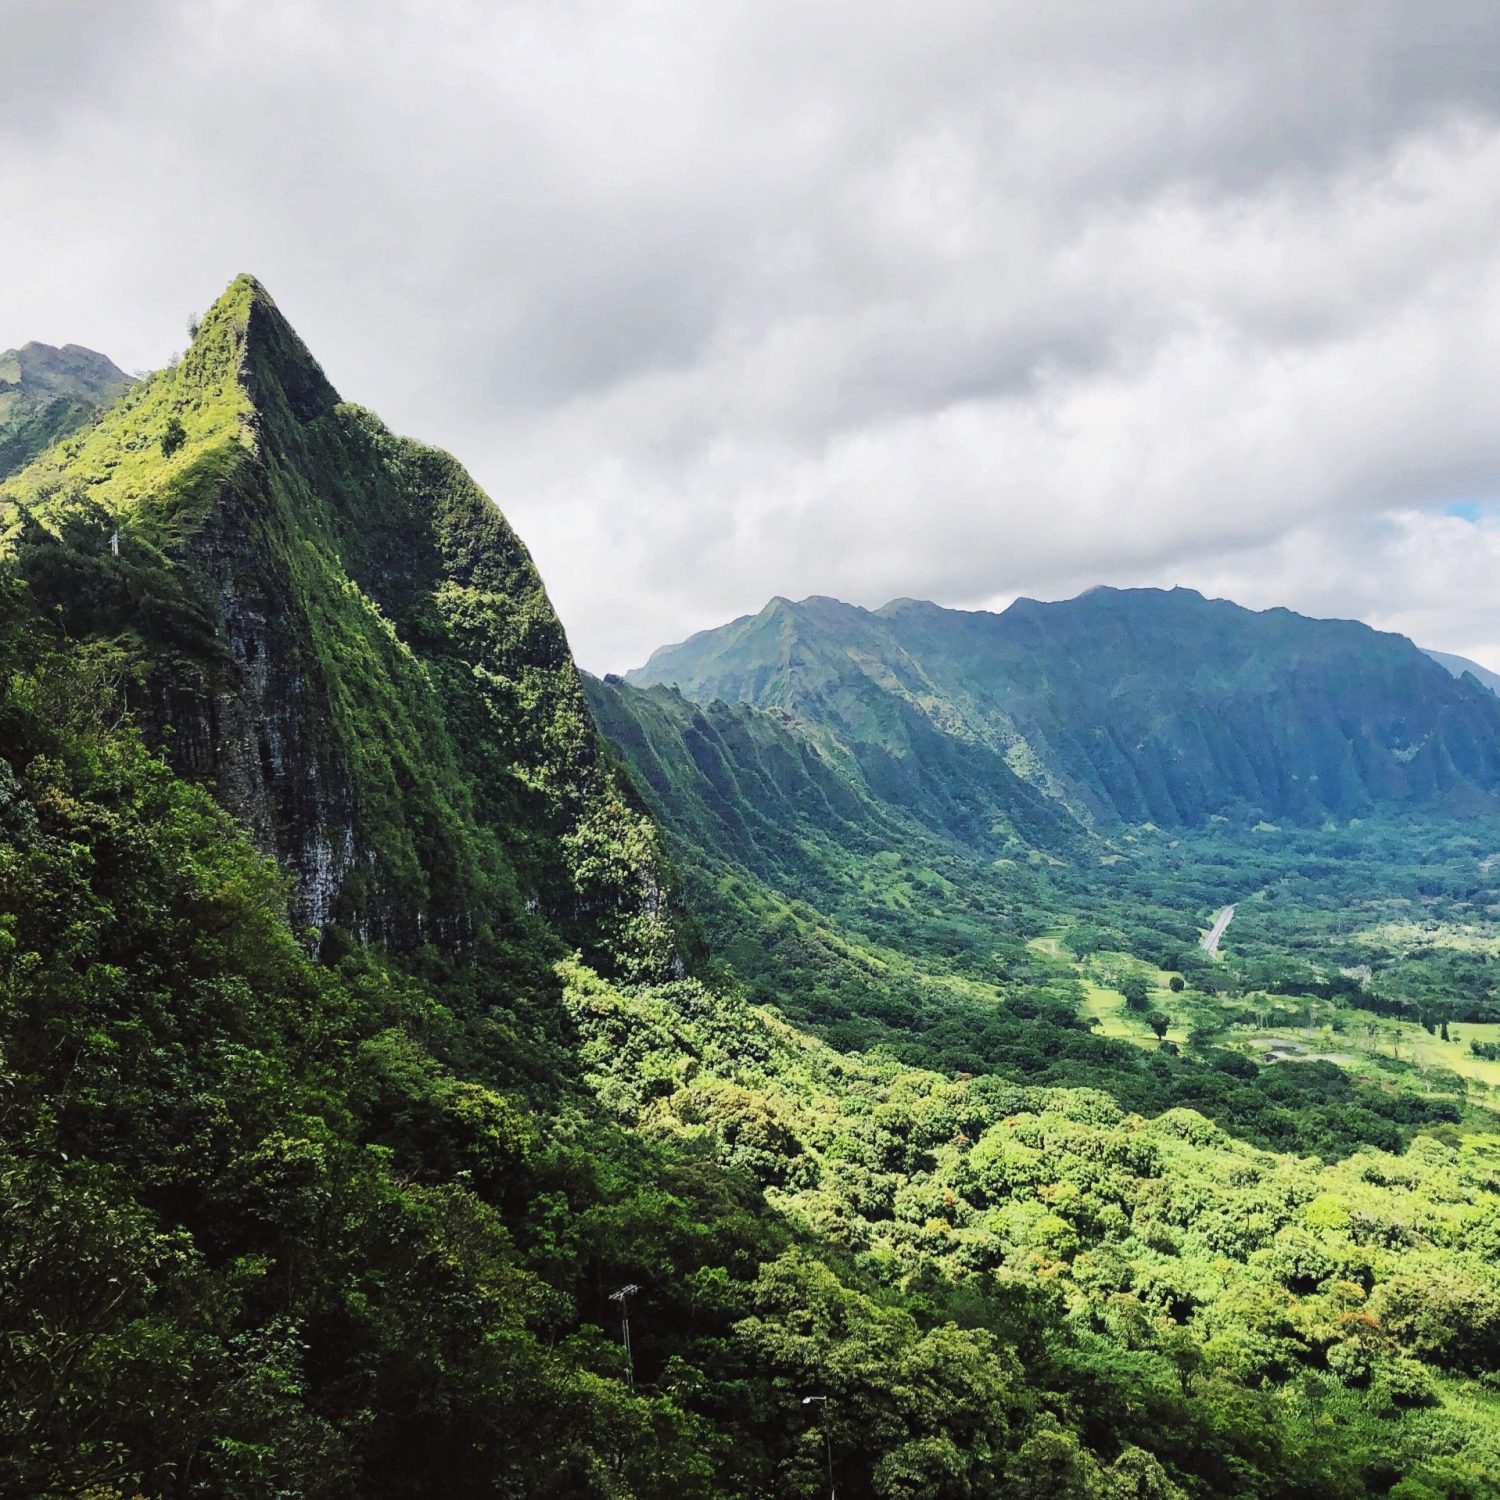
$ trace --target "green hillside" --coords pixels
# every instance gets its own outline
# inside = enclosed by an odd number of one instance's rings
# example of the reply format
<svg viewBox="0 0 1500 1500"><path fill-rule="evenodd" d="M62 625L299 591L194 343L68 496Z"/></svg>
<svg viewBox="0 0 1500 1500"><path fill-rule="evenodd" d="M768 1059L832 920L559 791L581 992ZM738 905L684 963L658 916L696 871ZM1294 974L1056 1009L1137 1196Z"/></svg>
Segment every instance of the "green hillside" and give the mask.
<svg viewBox="0 0 1500 1500"><path fill-rule="evenodd" d="M1369 1043L1359 1065L1254 1063L1241 1008L1286 1031L1269 986L1332 984L1311 933L1370 956L1368 1001L1400 1006L1482 957L1490 895L1481 827L1424 822L1425 866L1410 827L1387 821L1324 853L1311 831L1083 829L1021 760L999 784L968 750L913 768L943 707L874 701L869 736L850 738L858 682L823 678L837 723L581 679L525 548L459 467L342 401L258 284L241 277L204 320L189 351L5 484L0 562L0 1496L68 1500L476 1497L811 1497L827 1491L892 1500L1492 1496L1500 1492L1500 1136L1485 1100ZM1245 903L1222 960L1188 964L1201 909L1232 889ZM1165 1046L1141 1019L1156 1005L1183 1039ZM1467 688L1440 702L1465 723ZM1225 1001L1217 1032L1192 1019ZM1440 927L1415 945L1403 920Z"/></svg>
<svg viewBox="0 0 1500 1500"><path fill-rule="evenodd" d="M1256 1064L1238 1029L1245 996L1335 994L1351 1027L1367 1006L1415 1024L1420 1017L1461 1019L1458 1007L1437 996L1456 981L1466 985L1465 1024L1500 1016L1492 977L1399 961L1387 937L1346 925L1372 891L1388 896L1379 912L1437 911L1436 880L1473 881L1484 845L1460 824L1281 833L1223 827L1193 840L1144 831L1079 847L1068 861L1048 855L992 861L872 802L771 713L720 702L702 710L671 689L634 689L616 679L586 684L597 722L622 755L665 832L691 908L704 920L708 950L782 1012L836 1044L947 1071L1104 1089L1126 1107L1150 1114L1186 1105L1261 1146L1339 1156L1370 1142L1399 1150L1417 1127L1461 1118L1463 1090L1323 1068L1269 1070ZM1198 948L1197 912L1244 896L1231 954L1214 964ZM1152 975L1153 1003L1130 1010L1119 986L1129 974ZM1493 926L1481 892L1442 910ZM1360 962L1381 967L1368 993L1342 977L1342 968ZM1174 1039L1159 1045L1149 1025L1162 1015ZM1079 962L1057 962L1062 934ZM1165 987L1173 970L1192 979L1173 992Z"/></svg>

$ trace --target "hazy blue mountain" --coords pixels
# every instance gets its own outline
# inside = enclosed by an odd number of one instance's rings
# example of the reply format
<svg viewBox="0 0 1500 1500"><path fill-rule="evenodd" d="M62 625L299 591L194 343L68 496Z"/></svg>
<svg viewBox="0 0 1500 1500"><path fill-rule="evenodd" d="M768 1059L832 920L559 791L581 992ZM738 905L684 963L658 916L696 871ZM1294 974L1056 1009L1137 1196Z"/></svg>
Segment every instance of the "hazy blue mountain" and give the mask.
<svg viewBox="0 0 1500 1500"><path fill-rule="evenodd" d="M1039 800L1092 826L1124 821L1192 825L1220 812L1292 820L1354 815L1378 806L1491 807L1500 783L1500 703L1476 681L1454 677L1406 639L1353 622L1313 620L1284 609L1255 612L1187 590L1096 590L1057 604L1020 599L1003 613L967 612L901 599L874 612L828 599L774 600L760 612L659 651L628 679L637 685L674 684L698 702L720 698L782 710L830 758L852 767L874 795L972 839L988 826L1045 837Z"/></svg>
<svg viewBox="0 0 1500 1500"><path fill-rule="evenodd" d="M31 341L20 348L0 353L0 478L18 470L45 448L97 417L132 381L103 354L72 344L59 348Z"/></svg>
<svg viewBox="0 0 1500 1500"><path fill-rule="evenodd" d="M1441 665L1455 677L1462 678L1466 673L1471 675L1493 692L1500 694L1500 673L1496 673L1465 657L1424 648L1425 654Z"/></svg>

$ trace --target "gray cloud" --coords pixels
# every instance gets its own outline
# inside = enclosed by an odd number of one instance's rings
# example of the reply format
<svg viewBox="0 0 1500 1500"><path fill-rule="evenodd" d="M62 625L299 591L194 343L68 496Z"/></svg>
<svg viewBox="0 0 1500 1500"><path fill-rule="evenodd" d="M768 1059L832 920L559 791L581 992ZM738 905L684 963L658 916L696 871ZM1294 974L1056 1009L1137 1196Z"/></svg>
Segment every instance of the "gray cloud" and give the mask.
<svg viewBox="0 0 1500 1500"><path fill-rule="evenodd" d="M1185 583L1426 632L1426 643L1500 657L1500 629L1477 570L1497 549L1489 526L1444 516L1448 503L1500 495L1500 233L1500 16L1490 4L979 3L495 3L403 0L120 0L90 4L0 0L0 347L33 337L93 344L130 367L159 363L232 273L248 268L268 283L345 394L463 457L531 543L583 660L602 670L782 593L832 592L872 605L899 594L972 605L1101 581Z"/></svg>

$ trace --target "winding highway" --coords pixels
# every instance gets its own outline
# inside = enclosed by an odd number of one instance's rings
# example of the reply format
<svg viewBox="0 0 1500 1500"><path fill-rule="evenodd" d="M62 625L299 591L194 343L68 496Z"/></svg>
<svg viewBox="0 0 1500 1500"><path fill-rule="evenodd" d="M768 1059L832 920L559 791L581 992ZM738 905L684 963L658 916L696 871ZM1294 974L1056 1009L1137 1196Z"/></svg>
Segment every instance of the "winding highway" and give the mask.
<svg viewBox="0 0 1500 1500"><path fill-rule="evenodd" d="M1201 946L1210 957L1217 957L1220 941L1235 913L1236 907L1229 904L1218 913L1211 929L1201 940Z"/></svg>

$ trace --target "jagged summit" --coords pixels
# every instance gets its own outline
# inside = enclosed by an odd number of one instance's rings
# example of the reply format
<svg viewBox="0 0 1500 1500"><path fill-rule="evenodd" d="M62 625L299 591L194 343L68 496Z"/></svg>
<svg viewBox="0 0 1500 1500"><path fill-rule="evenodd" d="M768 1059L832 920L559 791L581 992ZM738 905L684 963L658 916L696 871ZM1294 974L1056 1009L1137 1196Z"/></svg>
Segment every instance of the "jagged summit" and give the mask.
<svg viewBox="0 0 1500 1500"><path fill-rule="evenodd" d="M216 315L243 323L247 322L252 308L259 307L280 318L280 313L271 295L262 282L251 273L241 272L233 278L211 308L209 315L202 321L207 322Z"/></svg>
<svg viewBox="0 0 1500 1500"><path fill-rule="evenodd" d="M649 825L629 809L602 759L565 636L527 551L493 504L450 456L393 434L369 412L343 401L260 282L240 275L204 315L183 357L128 391L95 426L73 435L8 482L0 497L5 545L76 636L131 642L143 684L131 707L178 770L206 783L292 875L298 921L400 946L473 944L490 924L536 919L606 967L657 974L671 962L672 946ZM595 856L620 832L632 855L611 866Z"/></svg>
<svg viewBox="0 0 1500 1500"><path fill-rule="evenodd" d="M199 321L194 337L194 343L201 342L206 334L211 340L217 331L237 330L248 334L254 326L258 331L276 327L283 336L295 341L305 361L316 363L282 313L265 285L251 273L240 273L233 278Z"/></svg>
<svg viewBox="0 0 1500 1500"><path fill-rule="evenodd" d="M26 502L41 521L48 523L50 497L79 488L108 513L129 520L139 534L171 547L209 514L233 472L248 462L266 461L270 450L285 451L302 446L298 431L339 407L341 397L260 281L243 274L235 278L197 324L188 348L168 365L127 390L96 426L79 432L5 483L8 498Z"/></svg>
<svg viewBox="0 0 1500 1500"><path fill-rule="evenodd" d="M183 362L192 377L211 380L219 376L226 360L252 404L258 407L281 397L296 420L308 422L339 403L340 398L320 366L261 282L249 274L237 275L203 319Z"/></svg>

